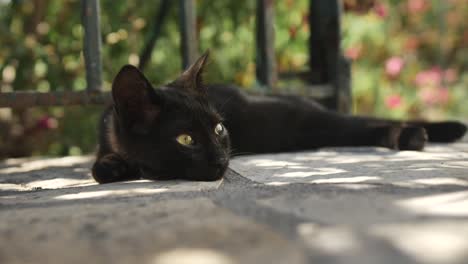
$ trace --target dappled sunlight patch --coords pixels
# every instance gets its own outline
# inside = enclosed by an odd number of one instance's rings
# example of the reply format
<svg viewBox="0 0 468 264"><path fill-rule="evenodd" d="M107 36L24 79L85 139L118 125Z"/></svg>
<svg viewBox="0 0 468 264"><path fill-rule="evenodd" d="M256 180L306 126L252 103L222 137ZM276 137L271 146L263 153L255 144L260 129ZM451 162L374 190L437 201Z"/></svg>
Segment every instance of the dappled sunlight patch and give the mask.
<svg viewBox="0 0 468 264"><path fill-rule="evenodd" d="M433 215L446 216L468 216L468 191L460 191L454 192L441 194L437 194L425 196L406 199L396 201L395 204L399 207L408 211L415 213L420 213Z"/></svg>
<svg viewBox="0 0 468 264"><path fill-rule="evenodd" d="M466 180L450 177L434 177L432 178L421 178L413 179L397 180L393 180L391 183L392 185L406 188L410 188L417 189L426 188L429 186L442 186L446 185L453 186L468 186L468 180Z"/></svg>
<svg viewBox="0 0 468 264"><path fill-rule="evenodd" d="M291 160L303 162L312 161L324 161L331 164L349 164L353 163L366 162L379 161L383 159L383 157L378 155L372 155L359 153L340 152L318 151L320 152L308 153L305 155L299 156L300 153L295 154L295 158L294 156ZM344 148L344 150L350 150L345 148Z"/></svg>
<svg viewBox="0 0 468 264"><path fill-rule="evenodd" d="M365 155L345 156L341 157L343 156L338 155L338 156L325 159L325 161L331 164L349 164L367 162L377 162L382 160L383 158L379 156Z"/></svg>
<svg viewBox="0 0 468 264"><path fill-rule="evenodd" d="M326 227L320 226L314 223L303 223L297 226L297 232L302 240L303 240L308 247L315 249L327 254L344 254L357 251L360 249L361 245L359 240L350 228L342 227Z"/></svg>
<svg viewBox="0 0 468 264"><path fill-rule="evenodd" d="M425 178L412 180L412 182L419 184L429 185L433 186L442 185L451 185L464 186L468 186L468 181L456 178L444 177L437 177L433 178Z"/></svg>
<svg viewBox="0 0 468 264"><path fill-rule="evenodd" d="M22 173L39 170L45 169L51 167L69 167L73 166L87 163L92 161L94 157L84 156L71 156L69 157L58 158L50 159L43 159L30 161L26 161L21 163L15 163L14 166L0 169L0 174Z"/></svg>
<svg viewBox="0 0 468 264"><path fill-rule="evenodd" d="M468 223L464 222L450 221L443 221L423 222L419 221L415 223L390 224L382 225L374 225L369 231L370 234L382 239L389 241L394 247L400 250L405 254L410 256L417 261L423 263L442 263L446 264L455 263L465 263L468 258Z"/></svg>
<svg viewBox="0 0 468 264"><path fill-rule="evenodd" d="M364 167L371 168L380 168L384 167L384 165L379 163L373 163L369 164L363 164Z"/></svg>
<svg viewBox="0 0 468 264"><path fill-rule="evenodd" d="M97 184L92 179L88 179L82 183L72 180L65 179L57 181L53 180L44 180L51 184L57 184L53 189L51 185L43 185L40 180L34 184L39 186L35 188L24 185L19 185L26 188L16 191L33 191L25 193L18 199L14 201L10 200L4 201L4 205L11 205L28 204L33 205L51 203L55 203L58 201L73 201L91 199L100 199L128 197L134 197L153 196L168 193L201 192L218 188L222 181L204 182L197 182L176 180L170 181L157 181L143 180L123 182L118 182L106 184ZM70 185L59 187L62 184L70 184ZM9 188L12 186L4 186L4 188Z"/></svg>
<svg viewBox="0 0 468 264"><path fill-rule="evenodd" d="M397 187L408 188L415 189L428 187L426 185L420 184L410 181L405 180L399 181L395 181L395 180L390 182L393 186Z"/></svg>
<svg viewBox="0 0 468 264"><path fill-rule="evenodd" d="M12 199L10 200L14 199L16 200L17 198L18 200L18 196L14 195L11 195L7 196L1 196L2 201L4 199Z"/></svg>
<svg viewBox="0 0 468 264"><path fill-rule="evenodd" d="M357 183L364 182L373 181L381 179L380 177L372 176L360 176L356 177L351 177L339 178L319 179L310 181L310 183L322 184L327 183Z"/></svg>
<svg viewBox="0 0 468 264"><path fill-rule="evenodd" d="M55 179L42 180L34 181L27 184L26 185L27 187L32 188L53 189L64 188L68 187L83 186L97 185L97 184L94 180L90 179L84 179L62 178L53 178Z"/></svg>
<svg viewBox="0 0 468 264"><path fill-rule="evenodd" d="M440 170L437 168L413 168L415 169L410 169L408 170L415 171L431 171Z"/></svg>
<svg viewBox="0 0 468 264"><path fill-rule="evenodd" d="M288 166L289 169L307 169L310 167L304 166Z"/></svg>
<svg viewBox="0 0 468 264"><path fill-rule="evenodd" d="M273 175L274 177L295 178L303 178L313 176L322 175L326 175L342 173L346 172L345 170L334 168L310 168L311 171L300 171L288 172L279 174L275 174Z"/></svg>
<svg viewBox="0 0 468 264"><path fill-rule="evenodd" d="M0 191L25 191L45 189L56 189L74 187L82 187L86 186L97 185L95 181L91 179L84 179L62 178L55 178L51 179L43 180L38 180L27 183L0 183Z"/></svg>
<svg viewBox="0 0 468 264"><path fill-rule="evenodd" d="M133 189L111 190L87 191L71 194L60 195L55 197L54 199L59 200L73 200L86 199L106 197L120 197L125 196L146 195L151 194L162 193L170 190L167 188L131 188Z"/></svg>
<svg viewBox="0 0 468 264"><path fill-rule="evenodd" d="M109 185L123 185L130 184L135 185L133 184L148 183L154 183L154 181L143 179L141 179L139 180L125 181L112 183L106 184Z"/></svg>
<svg viewBox="0 0 468 264"><path fill-rule="evenodd" d="M433 162L429 161L426 161L422 162L412 163L407 165L407 169L413 170L416 171L422 169L420 170L436 169L441 167L441 165L443 165L449 161L437 161Z"/></svg>
<svg viewBox="0 0 468 264"><path fill-rule="evenodd" d="M437 183L430 184L414 181L420 178L426 179L432 177L464 178L468 176L464 171L468 168L468 154L454 148L450 146L434 146L423 152L413 151L396 151L382 148L362 147L356 147L325 149L317 151L289 153L267 154L237 157L231 161L230 167L243 176L258 182L274 185L280 185L279 182L293 183L330 184L345 184L353 183L357 184L362 181L366 182L391 184L407 188L426 188ZM462 186L460 182L452 181L453 185ZM380 177L367 180L368 175ZM439 184L452 185L448 180ZM318 179L313 177L326 176L326 179ZM350 182L341 182L348 177Z"/></svg>
<svg viewBox="0 0 468 264"><path fill-rule="evenodd" d="M358 148L360 147L352 148L336 148L337 152L320 151L316 153L311 153L303 157L295 157L294 160L307 161L318 160L322 160L331 164L337 164L378 162L381 161L386 162L409 161L423 160L452 161L455 159L468 159L468 153L445 146L436 146L434 147L428 147L423 151L397 151L380 148ZM320 155L316 156L314 155L319 154L323 152L327 155Z"/></svg>
<svg viewBox="0 0 468 264"><path fill-rule="evenodd" d="M298 163L285 161L268 159L253 159L246 162L246 165L253 165L259 167L268 167L283 168L293 166L299 166L302 164Z"/></svg>
<svg viewBox="0 0 468 264"><path fill-rule="evenodd" d="M73 172L88 172L89 173L90 172L90 168L75 168L74 167Z"/></svg>
<svg viewBox="0 0 468 264"><path fill-rule="evenodd" d="M432 152L440 152L442 153L447 152L448 147L449 148L452 149L461 150L465 152L468 151L468 143L462 142L455 142L457 143L446 144L442 144L432 143L429 145L425 147L425 151Z"/></svg>
<svg viewBox="0 0 468 264"><path fill-rule="evenodd" d="M445 160L450 161L456 159L468 159L468 153L458 152L451 150L447 150L444 152L437 152L421 151L423 152L417 151L404 151L396 152L395 155L390 156L386 157L386 161L396 162L397 161L413 161L424 160L443 161Z"/></svg>
<svg viewBox="0 0 468 264"><path fill-rule="evenodd" d="M292 184L289 182L283 182L273 181L275 182L270 182L266 183L266 185L275 186L282 186Z"/></svg>
<svg viewBox="0 0 468 264"><path fill-rule="evenodd" d="M336 187L348 190L364 190L373 189L378 187L378 185L372 184L353 183L346 184L340 183L334 183L334 187Z"/></svg>
<svg viewBox="0 0 468 264"><path fill-rule="evenodd" d="M451 161L440 164L439 166L445 168L453 168L464 169L468 169L468 161L464 161L466 160L462 161Z"/></svg>
<svg viewBox="0 0 468 264"><path fill-rule="evenodd" d="M153 261L149 262L152 264L172 264L176 263L181 264L232 264L236 262L232 258L221 252L213 249L199 248L177 248L161 253L154 257Z"/></svg>
<svg viewBox="0 0 468 264"><path fill-rule="evenodd" d="M327 157L337 156L337 152L333 151L316 151L318 152L302 153L296 153L298 154L293 157L293 160L300 161L305 161L322 160Z"/></svg>
<svg viewBox="0 0 468 264"><path fill-rule="evenodd" d="M29 189L24 187L18 184L6 183L0 183L0 191L21 191Z"/></svg>
<svg viewBox="0 0 468 264"><path fill-rule="evenodd" d="M183 181L179 180L158 182L159 181L141 180L136 181L119 182L101 185L89 186L87 190L82 192L62 195L54 197L55 200L91 199L93 198L108 197L124 197L148 195L163 193L186 192L207 190L216 188L221 181L205 182L199 182Z"/></svg>
<svg viewBox="0 0 468 264"><path fill-rule="evenodd" d="M363 184L361 183L375 181L380 179L380 177L358 176L359 177L336 178L322 179L312 180L307 183L314 184L334 184L334 186L345 189L356 190L376 188L378 186L371 184ZM282 186L292 184L296 182L292 182L284 181L283 182L277 181L271 181L264 184L271 186Z"/></svg>
<svg viewBox="0 0 468 264"><path fill-rule="evenodd" d="M13 166L17 166L22 164L23 163L35 161L42 159L38 157L29 157L27 158L14 158L3 160L0 164L0 166L4 167Z"/></svg>

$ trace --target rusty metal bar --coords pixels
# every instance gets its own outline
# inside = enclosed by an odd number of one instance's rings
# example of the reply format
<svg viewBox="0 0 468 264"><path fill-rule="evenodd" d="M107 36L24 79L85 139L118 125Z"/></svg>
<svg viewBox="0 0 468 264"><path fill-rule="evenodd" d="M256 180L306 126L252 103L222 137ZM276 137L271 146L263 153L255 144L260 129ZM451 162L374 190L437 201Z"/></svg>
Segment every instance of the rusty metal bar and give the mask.
<svg viewBox="0 0 468 264"><path fill-rule="evenodd" d="M187 69L191 64L195 62L198 56L198 48L196 16L196 4L194 0L180 0L180 21L181 43L182 61L182 65L183 69Z"/></svg>
<svg viewBox="0 0 468 264"><path fill-rule="evenodd" d="M42 93L30 91L31 92L16 92L0 93L0 107L21 108L41 106L54 106L77 105L86 105L103 104L111 102L111 94L108 92L92 92L82 91L76 92L70 91Z"/></svg>
<svg viewBox="0 0 468 264"><path fill-rule="evenodd" d="M100 91L102 87L102 72L101 49L100 15L99 0L82 0L82 22L84 29L84 58L86 66L86 78L89 91Z"/></svg>
<svg viewBox="0 0 468 264"><path fill-rule="evenodd" d="M274 1L270 0L257 0L256 15L256 72L257 78L261 85L271 88L275 87L277 81L277 77L274 39L275 41L274 20Z"/></svg>
<svg viewBox="0 0 468 264"><path fill-rule="evenodd" d="M138 68L143 71L147 64L151 59L152 53L155 45L161 33L162 27L170 10L172 1L170 0L162 0L159 7L156 17L155 17L151 32L145 42L144 48L140 54L140 59L139 63Z"/></svg>
<svg viewBox="0 0 468 264"><path fill-rule="evenodd" d="M341 112L349 112L351 107L350 78L350 69L349 64L343 56L341 50L341 0L310 0L309 21L310 26L309 49L309 59L310 73L313 78L312 83L329 83L334 87L335 93L332 104L332 108Z"/></svg>

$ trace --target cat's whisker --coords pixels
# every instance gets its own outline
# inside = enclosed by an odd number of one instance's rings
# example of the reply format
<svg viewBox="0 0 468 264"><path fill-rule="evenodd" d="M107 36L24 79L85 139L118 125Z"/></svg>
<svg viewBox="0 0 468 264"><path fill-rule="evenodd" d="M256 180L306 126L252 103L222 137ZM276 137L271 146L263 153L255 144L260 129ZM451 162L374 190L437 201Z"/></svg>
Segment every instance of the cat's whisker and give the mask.
<svg viewBox="0 0 468 264"><path fill-rule="evenodd" d="M252 155L256 153L250 152L233 152L235 153L231 153L230 157L233 158L238 156L247 155Z"/></svg>
<svg viewBox="0 0 468 264"><path fill-rule="evenodd" d="M225 178L224 177L222 178L221 179L219 183L216 188L217 189L219 189L222 184L223 183Z"/></svg>

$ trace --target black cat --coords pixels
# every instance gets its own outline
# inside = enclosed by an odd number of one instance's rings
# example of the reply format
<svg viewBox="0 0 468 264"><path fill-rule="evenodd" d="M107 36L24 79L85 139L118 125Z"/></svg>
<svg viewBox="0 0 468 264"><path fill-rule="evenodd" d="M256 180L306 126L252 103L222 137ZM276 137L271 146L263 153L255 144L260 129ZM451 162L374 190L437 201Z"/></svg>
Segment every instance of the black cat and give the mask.
<svg viewBox="0 0 468 264"><path fill-rule="evenodd" d="M201 76L207 57L206 53L175 81L158 89L154 89L140 71L131 65L124 66L115 78L112 87L113 105L105 111L100 127L99 148L96 161L92 170L93 178L100 183L105 183L143 178L158 179L216 180L222 177L228 165L231 152L244 154L306 150L329 146L380 146L400 150L422 150L426 142L452 142L462 137L466 131L466 126L458 122L406 122L345 115L327 110L312 100L295 96L247 96L236 87L223 85L203 85Z"/></svg>

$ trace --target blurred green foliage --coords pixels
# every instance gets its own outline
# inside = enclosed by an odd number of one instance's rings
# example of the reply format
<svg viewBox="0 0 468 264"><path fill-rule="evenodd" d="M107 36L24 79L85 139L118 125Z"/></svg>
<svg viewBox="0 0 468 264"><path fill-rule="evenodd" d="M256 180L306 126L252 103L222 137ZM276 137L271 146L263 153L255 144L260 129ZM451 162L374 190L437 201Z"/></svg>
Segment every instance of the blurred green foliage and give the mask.
<svg viewBox="0 0 468 264"><path fill-rule="evenodd" d="M438 1L434 0L390 0L378 2L374 9L364 15L346 13L343 17L343 48L346 56L353 60L354 113L403 118L443 118L468 113L468 106L462 102L468 98L467 50L468 36L466 25L467 3L463 0ZM42 92L61 90L82 90L86 88L85 71L82 51L83 31L80 22L80 0L44 0L14 1L0 0L0 61L1 91L36 90ZM254 43L255 1L199 1L197 3L197 19L200 51L210 48L212 57L206 75L208 82L235 83L247 89L255 85ZM158 10L159 2L111 0L101 0L101 24L103 43L103 70L104 88L108 90L114 76L121 66L128 63L136 64ZM46 117L57 121L58 126L44 126L52 131L46 132L49 143L33 149L32 154L66 155L92 152L96 143L96 125L102 107L54 107L49 109L37 108L25 110L0 110L0 118L12 122L12 131L20 131L24 134ZM292 71L307 68L307 41L308 37L307 10L308 0L276 1L276 52L279 71ZM180 41L178 26L178 6L174 1L145 73L154 85L162 84L175 78L180 71L181 60L179 51Z"/></svg>

